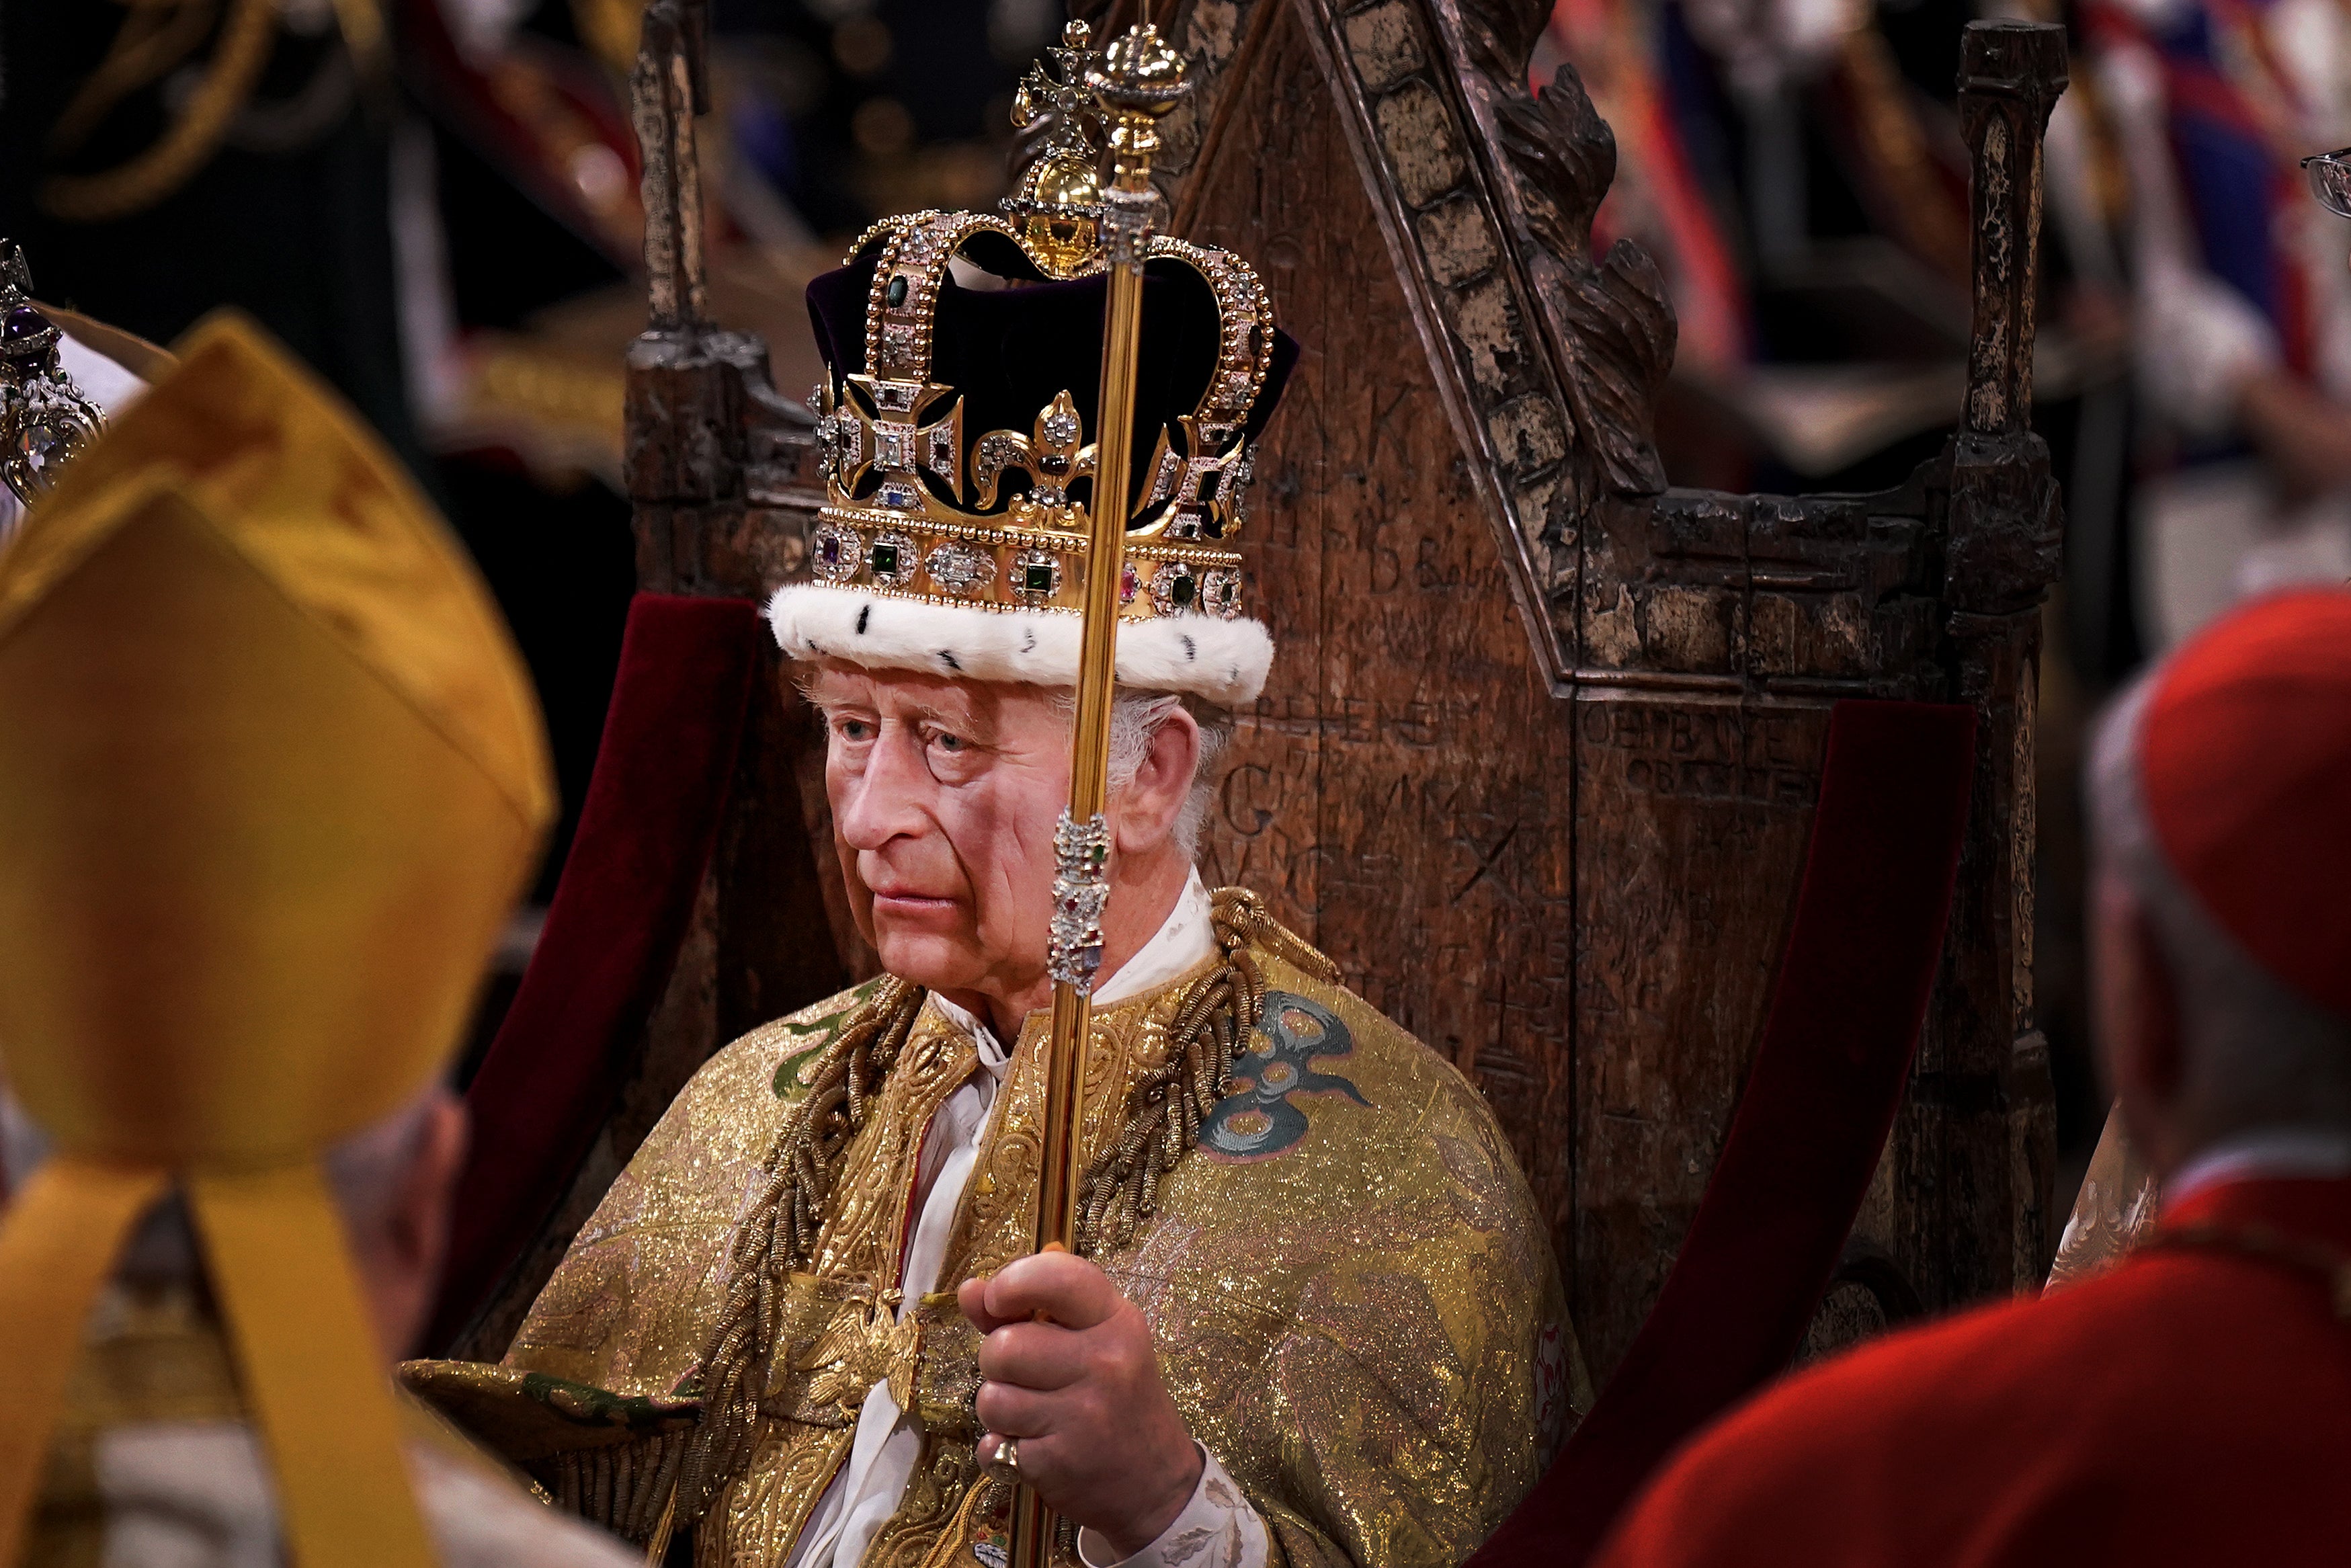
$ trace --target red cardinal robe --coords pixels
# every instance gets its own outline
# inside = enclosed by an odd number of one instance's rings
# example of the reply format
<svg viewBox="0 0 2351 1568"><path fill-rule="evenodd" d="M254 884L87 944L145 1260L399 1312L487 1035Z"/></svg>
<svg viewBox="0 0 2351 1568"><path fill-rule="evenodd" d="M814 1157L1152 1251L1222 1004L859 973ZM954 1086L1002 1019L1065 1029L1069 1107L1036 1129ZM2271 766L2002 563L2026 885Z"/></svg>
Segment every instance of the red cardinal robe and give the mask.
<svg viewBox="0 0 2351 1568"><path fill-rule="evenodd" d="M1602 1568L1932 1568L1936 1565L2259 1564L2263 1568L2351 1564L2351 1323L2337 1317L2324 1269L2200 1249L2139 1252L2107 1274L2044 1298L1994 1305L1881 1341L1780 1385L1697 1438L1660 1472L1595 1559ZM2259 1230L2351 1258L2351 1181L2256 1179L2198 1192L2164 1217L2158 1234Z"/></svg>

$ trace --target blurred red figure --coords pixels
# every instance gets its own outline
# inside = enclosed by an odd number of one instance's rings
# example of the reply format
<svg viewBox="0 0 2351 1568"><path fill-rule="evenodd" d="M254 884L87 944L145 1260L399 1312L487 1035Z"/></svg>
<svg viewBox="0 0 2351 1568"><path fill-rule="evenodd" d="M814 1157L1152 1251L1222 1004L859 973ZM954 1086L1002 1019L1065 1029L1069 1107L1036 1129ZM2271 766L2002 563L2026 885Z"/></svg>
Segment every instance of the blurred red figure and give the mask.
<svg viewBox="0 0 2351 1568"><path fill-rule="evenodd" d="M2309 591L2265 600L2222 619L2128 692L2104 727L2088 789L2097 858L2093 936L2100 1048L2130 1134L2161 1176L2166 1203L2151 1239L2112 1271L2061 1293L1989 1307L1879 1342L1782 1385L1698 1438L1661 1472L1599 1556L1605 1566L1857 1564L2343 1563L2351 1554L2351 591Z"/></svg>

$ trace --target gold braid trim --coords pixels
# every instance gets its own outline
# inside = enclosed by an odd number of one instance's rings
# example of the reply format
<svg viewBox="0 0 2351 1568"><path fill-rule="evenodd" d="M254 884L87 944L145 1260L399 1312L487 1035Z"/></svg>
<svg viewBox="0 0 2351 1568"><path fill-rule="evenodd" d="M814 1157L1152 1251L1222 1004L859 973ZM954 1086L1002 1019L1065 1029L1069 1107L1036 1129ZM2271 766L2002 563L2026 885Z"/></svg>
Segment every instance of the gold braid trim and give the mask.
<svg viewBox="0 0 2351 1568"><path fill-rule="evenodd" d="M271 52L276 32L277 0L235 0L210 66L183 112L154 145L113 169L89 175L57 175L45 182L38 193L41 206L67 222L93 223L115 220L146 209L176 191L212 157L232 120L250 98Z"/></svg>
<svg viewBox="0 0 2351 1568"><path fill-rule="evenodd" d="M726 1296L701 1361L702 1413L678 1479L679 1519L699 1522L722 1485L747 1465L758 1429L758 1408L783 1310L782 1281L813 1254L843 1155L861 1127L906 1040L924 998L922 989L889 977L825 1050L808 1093L793 1110L762 1166L767 1181L736 1234L728 1262Z"/></svg>
<svg viewBox="0 0 2351 1568"><path fill-rule="evenodd" d="M953 1568L967 1537L973 1517L980 1511L983 1501L1000 1490L1008 1484L993 1475L984 1474L967 1489L964 1500L921 1561L917 1568Z"/></svg>
<svg viewBox="0 0 2351 1568"><path fill-rule="evenodd" d="M782 1281L810 1260L842 1159L904 1049L925 992L891 977L826 1049L807 1097L793 1111L762 1167L768 1180L734 1239L723 1309L702 1359L703 1413L678 1475L677 1519L696 1523L751 1457L768 1364L781 1326ZM1230 887L1211 894L1212 921L1223 963L1185 989L1167 1033L1167 1055L1141 1076L1129 1096L1127 1125L1088 1169L1080 1197L1079 1253L1091 1257L1125 1246L1155 1213L1162 1186L1197 1139L1202 1120L1227 1092L1236 1054L1259 1012L1267 988L1251 946L1263 947L1320 981L1336 980L1335 965L1275 921L1252 892Z"/></svg>
<svg viewBox="0 0 2351 1568"><path fill-rule="evenodd" d="M1228 887L1211 895L1212 920L1224 964L1186 988L1167 1032L1168 1051L1159 1064L1142 1072L1127 1099L1128 1119L1118 1138L1091 1163L1081 1190L1076 1250L1091 1258L1123 1248L1155 1213L1159 1191L1186 1153L1197 1144L1202 1122L1228 1091L1233 1065L1247 1033L1258 1019L1266 988L1250 946L1262 946L1319 980L1336 980L1336 966L1272 919L1253 892Z"/></svg>
<svg viewBox="0 0 2351 1568"><path fill-rule="evenodd" d="M558 1506L634 1542L644 1543L654 1535L673 1491L691 1436L681 1430L601 1448L567 1452L540 1467L542 1479Z"/></svg>
<svg viewBox="0 0 2351 1568"><path fill-rule="evenodd" d="M123 98L168 76L204 43L218 20L219 0L152 0L132 5L101 60L71 98L46 135L47 150L52 156L73 153Z"/></svg>

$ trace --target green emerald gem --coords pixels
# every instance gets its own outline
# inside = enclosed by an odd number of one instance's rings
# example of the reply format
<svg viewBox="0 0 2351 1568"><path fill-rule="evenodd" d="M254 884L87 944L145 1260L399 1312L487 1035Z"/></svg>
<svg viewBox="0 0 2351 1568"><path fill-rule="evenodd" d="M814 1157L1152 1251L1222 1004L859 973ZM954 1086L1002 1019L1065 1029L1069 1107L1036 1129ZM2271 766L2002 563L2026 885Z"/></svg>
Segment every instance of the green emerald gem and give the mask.
<svg viewBox="0 0 2351 1568"><path fill-rule="evenodd" d="M908 291L908 280L905 275L899 274L893 277L887 287L887 305L893 309L904 306Z"/></svg>
<svg viewBox="0 0 2351 1568"><path fill-rule="evenodd" d="M1024 568L1024 588L1032 593L1047 594L1054 591L1054 569L1050 564L1032 563Z"/></svg>
<svg viewBox="0 0 2351 1568"><path fill-rule="evenodd" d="M871 562L875 574L885 576L894 575L899 570L899 553L896 545L877 542L872 549Z"/></svg>
<svg viewBox="0 0 2351 1568"><path fill-rule="evenodd" d="M1187 572L1175 577L1170 585L1170 600L1178 608L1189 607L1194 601L1196 591L1196 580Z"/></svg>

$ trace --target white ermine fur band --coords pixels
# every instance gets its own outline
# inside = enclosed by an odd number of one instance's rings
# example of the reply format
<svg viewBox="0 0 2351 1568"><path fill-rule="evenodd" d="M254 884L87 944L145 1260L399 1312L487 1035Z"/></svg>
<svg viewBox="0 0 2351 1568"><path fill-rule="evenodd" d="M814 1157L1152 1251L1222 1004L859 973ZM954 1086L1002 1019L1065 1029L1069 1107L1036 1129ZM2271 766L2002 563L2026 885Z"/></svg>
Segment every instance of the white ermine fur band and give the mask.
<svg viewBox="0 0 2351 1568"><path fill-rule="evenodd" d="M770 600L767 614L781 649L794 660L837 658L869 668L903 668L947 676L1064 687L1075 685L1082 631L1081 618L1067 612L1005 611L883 595L825 583L785 585ZM1258 621L1189 612L1120 623L1117 679L1131 689L1186 694L1229 710L1252 703L1263 687L1274 650L1268 630Z"/></svg>

